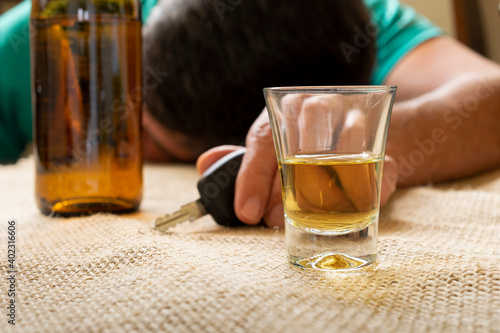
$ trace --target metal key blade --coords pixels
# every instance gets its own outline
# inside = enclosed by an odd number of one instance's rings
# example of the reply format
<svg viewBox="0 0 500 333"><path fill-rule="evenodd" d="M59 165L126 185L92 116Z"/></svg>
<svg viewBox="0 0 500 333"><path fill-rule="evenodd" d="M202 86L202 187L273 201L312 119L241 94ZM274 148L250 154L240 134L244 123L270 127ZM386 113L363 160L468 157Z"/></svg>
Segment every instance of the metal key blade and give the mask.
<svg viewBox="0 0 500 333"><path fill-rule="evenodd" d="M172 214L168 214L162 217L156 218L153 223L153 228L165 231L181 222L189 221L193 221L207 214L207 213L200 199L182 206L180 209Z"/></svg>

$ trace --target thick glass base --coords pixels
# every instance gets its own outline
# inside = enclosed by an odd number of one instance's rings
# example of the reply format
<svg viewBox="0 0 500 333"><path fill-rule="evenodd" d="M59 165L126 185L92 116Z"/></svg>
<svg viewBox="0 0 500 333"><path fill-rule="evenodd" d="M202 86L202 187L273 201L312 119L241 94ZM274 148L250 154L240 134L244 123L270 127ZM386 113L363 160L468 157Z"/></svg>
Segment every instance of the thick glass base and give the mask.
<svg viewBox="0 0 500 333"><path fill-rule="evenodd" d="M372 223L362 229L342 234L314 233L309 232L298 227L286 220L285 227L286 241L288 260L293 264L305 268L332 271L346 271L365 267L375 262L377 258L377 244L378 216Z"/></svg>
<svg viewBox="0 0 500 333"><path fill-rule="evenodd" d="M140 204L140 200L134 201L125 200L118 198L113 198L93 197L91 198L78 198L63 200L53 203L49 203L42 199L37 200L38 206L41 212L46 215L66 217L82 215L88 215L101 212L118 213L128 213L137 210Z"/></svg>

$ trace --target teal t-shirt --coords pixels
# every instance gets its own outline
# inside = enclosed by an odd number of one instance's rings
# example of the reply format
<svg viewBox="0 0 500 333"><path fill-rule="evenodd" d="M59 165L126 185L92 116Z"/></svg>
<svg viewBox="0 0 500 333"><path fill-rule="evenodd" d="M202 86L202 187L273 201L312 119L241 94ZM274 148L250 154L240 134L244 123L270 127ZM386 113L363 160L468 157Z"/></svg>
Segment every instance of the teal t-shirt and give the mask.
<svg viewBox="0 0 500 333"><path fill-rule="evenodd" d="M429 20L416 13L414 9L399 2L399 0L363 0L372 13L372 21L378 26L377 41L377 63L372 75L372 84L383 84L387 76L394 66L409 52L417 46L425 41L443 34L442 30L433 25Z"/></svg>
<svg viewBox="0 0 500 333"><path fill-rule="evenodd" d="M15 161L32 139L32 120L30 82L29 37L29 19L31 2L26 0L0 17L0 162L8 162ZM410 7L400 4L398 0L364 0L372 13L372 20L377 29L377 63L372 76L372 84L382 84L390 71L405 54L424 41L441 34L441 30L432 25L429 21L419 15ZM143 22L148 17L157 0L141 0L142 4Z"/></svg>

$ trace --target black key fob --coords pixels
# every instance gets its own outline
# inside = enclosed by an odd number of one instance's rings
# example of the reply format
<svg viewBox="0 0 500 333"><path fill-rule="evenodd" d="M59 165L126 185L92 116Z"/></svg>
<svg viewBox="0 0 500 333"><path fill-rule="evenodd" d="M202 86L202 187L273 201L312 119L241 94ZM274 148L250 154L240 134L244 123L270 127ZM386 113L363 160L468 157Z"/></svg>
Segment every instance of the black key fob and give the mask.
<svg viewBox="0 0 500 333"><path fill-rule="evenodd" d="M225 156L220 159L203 173L197 185L200 196L200 199L208 214L210 214L217 223L224 226L229 226L233 227L246 225L237 218L234 209L235 183L238 172L246 149L242 148Z"/></svg>

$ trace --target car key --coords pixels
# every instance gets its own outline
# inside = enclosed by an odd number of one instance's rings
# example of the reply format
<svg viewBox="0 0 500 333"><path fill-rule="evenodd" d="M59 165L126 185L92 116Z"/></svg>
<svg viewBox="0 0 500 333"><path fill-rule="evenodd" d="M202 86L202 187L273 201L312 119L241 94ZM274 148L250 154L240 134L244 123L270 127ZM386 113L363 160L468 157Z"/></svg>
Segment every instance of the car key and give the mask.
<svg viewBox="0 0 500 333"><path fill-rule="evenodd" d="M184 205L177 211L172 214L157 218L153 221L153 228L161 230L167 230L179 223L186 221L193 221L209 213L219 225L234 227L246 225L243 222L239 221L234 211L234 205L235 183L242 159L246 149L241 149L224 156L205 171L198 182L197 186L200 197L198 200Z"/></svg>

